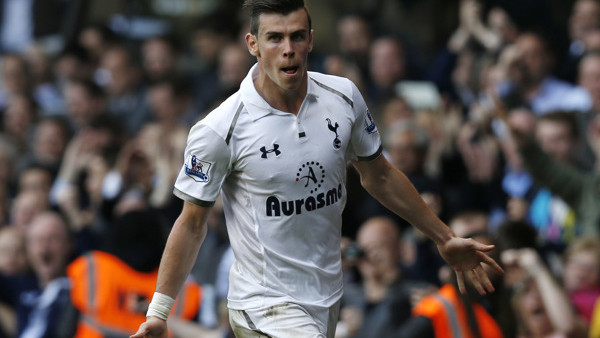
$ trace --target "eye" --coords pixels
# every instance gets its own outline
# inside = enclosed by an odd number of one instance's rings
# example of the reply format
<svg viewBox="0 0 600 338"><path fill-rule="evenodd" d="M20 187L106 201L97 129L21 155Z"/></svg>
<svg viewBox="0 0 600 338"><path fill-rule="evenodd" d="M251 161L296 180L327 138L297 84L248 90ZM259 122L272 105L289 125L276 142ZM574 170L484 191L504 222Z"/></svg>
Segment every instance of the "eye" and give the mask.
<svg viewBox="0 0 600 338"><path fill-rule="evenodd" d="M279 35L270 35L267 37L268 41L274 42L278 42L281 41L282 37Z"/></svg>
<svg viewBox="0 0 600 338"><path fill-rule="evenodd" d="M292 39L295 41L303 41L305 38L305 34L303 33L296 33L292 35Z"/></svg>

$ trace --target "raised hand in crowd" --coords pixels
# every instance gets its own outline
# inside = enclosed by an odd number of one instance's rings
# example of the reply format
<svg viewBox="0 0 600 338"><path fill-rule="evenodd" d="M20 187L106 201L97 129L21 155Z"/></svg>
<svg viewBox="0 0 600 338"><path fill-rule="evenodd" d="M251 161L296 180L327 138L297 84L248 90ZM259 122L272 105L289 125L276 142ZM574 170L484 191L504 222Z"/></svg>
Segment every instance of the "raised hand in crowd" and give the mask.
<svg viewBox="0 0 600 338"><path fill-rule="evenodd" d="M521 325L521 330L528 332L535 336L557 335L562 334L568 337L587 337L587 330L586 325L573 309L563 288L559 285L534 249L525 248L517 250L513 249L504 251L501 255L501 262L508 267L515 267L521 270L521 278L514 284L513 309Z"/></svg>

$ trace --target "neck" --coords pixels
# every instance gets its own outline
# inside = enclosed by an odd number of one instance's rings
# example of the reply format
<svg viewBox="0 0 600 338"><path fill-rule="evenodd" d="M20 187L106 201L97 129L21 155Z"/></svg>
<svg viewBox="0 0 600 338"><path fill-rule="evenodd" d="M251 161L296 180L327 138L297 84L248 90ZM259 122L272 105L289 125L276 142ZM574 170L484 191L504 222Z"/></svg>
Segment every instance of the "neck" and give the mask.
<svg viewBox="0 0 600 338"><path fill-rule="evenodd" d="M265 73L262 73L254 80L254 84L257 91L270 106L281 111L290 113L297 115L307 93L307 73L304 74L301 84L298 88L288 89L287 90L277 86L266 76L260 76Z"/></svg>
<svg viewBox="0 0 600 338"><path fill-rule="evenodd" d="M396 269L390 269L388 272L383 274L364 279L363 282L365 293L366 300L372 303L377 303L383 299L386 295L389 287L399 276L399 271Z"/></svg>
<svg viewBox="0 0 600 338"><path fill-rule="evenodd" d="M38 283L41 289L45 289L48 285L51 282L56 279L60 277L59 275L48 275L44 276L42 275L38 275Z"/></svg>

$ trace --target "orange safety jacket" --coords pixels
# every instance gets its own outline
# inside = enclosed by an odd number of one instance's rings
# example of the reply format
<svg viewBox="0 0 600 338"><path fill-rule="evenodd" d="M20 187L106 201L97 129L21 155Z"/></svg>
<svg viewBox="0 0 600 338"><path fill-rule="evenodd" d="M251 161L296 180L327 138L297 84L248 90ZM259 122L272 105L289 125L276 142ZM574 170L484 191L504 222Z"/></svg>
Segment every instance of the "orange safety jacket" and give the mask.
<svg viewBox="0 0 600 338"><path fill-rule="evenodd" d="M413 308L412 312L413 316L424 316L431 320L436 338L473 338L468 327L466 314L463 302L459 298L454 285L447 284L440 289L436 294L430 295L424 298ZM479 329L482 338L502 338L503 336L499 326L496 322L479 303L473 303L472 305Z"/></svg>
<svg viewBox="0 0 600 338"><path fill-rule="evenodd" d="M158 270L147 273L139 272L130 267L114 255L99 251L93 251L78 258L67 267L67 274L71 281L71 301L81 314L75 337L80 338L95 338L128 336L136 332L139 326L145 321L147 307L154 294L158 274ZM202 291L200 286L189 279L179 294L170 314L186 319L193 319L198 313L202 296Z"/></svg>

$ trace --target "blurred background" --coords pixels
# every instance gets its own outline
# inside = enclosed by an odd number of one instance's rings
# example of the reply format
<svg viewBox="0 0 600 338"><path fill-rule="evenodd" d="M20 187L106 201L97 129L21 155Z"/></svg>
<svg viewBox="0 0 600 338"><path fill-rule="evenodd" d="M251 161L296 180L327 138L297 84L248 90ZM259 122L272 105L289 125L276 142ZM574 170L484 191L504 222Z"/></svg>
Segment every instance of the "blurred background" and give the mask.
<svg viewBox="0 0 600 338"><path fill-rule="evenodd" d="M600 92L600 0L306 0L314 27L314 49L309 58L309 70L347 77L360 88L381 134L386 158L408 176L426 202L457 234L497 245L492 255L506 269L504 276L492 275L496 292L486 296L456 294L455 277L437 253L435 245L364 192L356 172L349 166L341 248L346 289L336 337L445 337L440 317L459 328L461 337L600 337L600 310L594 311L600 291ZM142 321L154 289L157 267L168 232L183 204L171 193L182 163L189 128L236 91L254 62L243 41L249 25L240 0L0 0L0 337L128 336ZM230 333L226 308L228 272L232 259L222 207L218 202L211 212L207 237L169 327L176 337L229 337ZM451 307L441 307L433 298L447 299Z"/></svg>

